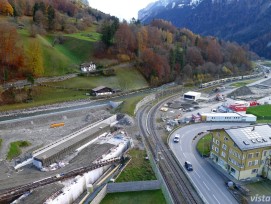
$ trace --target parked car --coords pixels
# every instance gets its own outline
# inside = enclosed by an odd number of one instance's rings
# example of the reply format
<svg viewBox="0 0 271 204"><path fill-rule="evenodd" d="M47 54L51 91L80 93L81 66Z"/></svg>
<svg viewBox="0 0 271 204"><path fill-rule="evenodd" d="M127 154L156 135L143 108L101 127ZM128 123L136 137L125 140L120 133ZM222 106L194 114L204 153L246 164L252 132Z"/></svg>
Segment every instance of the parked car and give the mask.
<svg viewBox="0 0 271 204"><path fill-rule="evenodd" d="M178 143L180 139L180 135L178 134L177 133L174 137L173 141L176 143Z"/></svg>
<svg viewBox="0 0 271 204"><path fill-rule="evenodd" d="M189 171L193 171L193 167L191 163L189 161L185 161L185 165L184 163L185 168Z"/></svg>

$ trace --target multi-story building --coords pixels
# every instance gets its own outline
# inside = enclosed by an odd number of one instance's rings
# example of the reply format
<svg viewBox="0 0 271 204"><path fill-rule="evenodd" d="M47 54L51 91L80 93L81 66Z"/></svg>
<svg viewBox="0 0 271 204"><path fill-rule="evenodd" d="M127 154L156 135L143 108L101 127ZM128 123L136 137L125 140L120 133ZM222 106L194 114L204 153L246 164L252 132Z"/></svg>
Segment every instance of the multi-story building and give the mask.
<svg viewBox="0 0 271 204"><path fill-rule="evenodd" d="M238 180L248 179L253 178L258 176L262 176L271 179L271 127L268 125L257 125L251 126L234 128L228 129L216 130L212 132L212 136L211 151L210 156L214 162L221 166L222 168Z"/></svg>

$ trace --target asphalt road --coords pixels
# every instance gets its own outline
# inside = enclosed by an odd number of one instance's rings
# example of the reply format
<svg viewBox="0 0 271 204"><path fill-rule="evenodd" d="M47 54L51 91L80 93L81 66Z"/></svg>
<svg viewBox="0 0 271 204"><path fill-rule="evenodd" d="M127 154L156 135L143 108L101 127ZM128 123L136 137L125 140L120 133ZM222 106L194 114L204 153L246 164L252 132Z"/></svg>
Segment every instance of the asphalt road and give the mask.
<svg viewBox="0 0 271 204"><path fill-rule="evenodd" d="M227 189L225 185L224 180L218 172L203 158L199 154L196 150L196 141L193 141L193 138L200 132L212 129L221 128L227 128L239 126L248 125L243 123L200 123L186 126L175 131L171 136L169 140L169 146L181 165L183 165L185 161L189 161L192 163L194 170L190 172L187 171L187 175L194 184L194 185L202 195L206 203L211 204L237 204L237 201L235 199ZM180 134L180 143L174 143L173 140L174 134Z"/></svg>

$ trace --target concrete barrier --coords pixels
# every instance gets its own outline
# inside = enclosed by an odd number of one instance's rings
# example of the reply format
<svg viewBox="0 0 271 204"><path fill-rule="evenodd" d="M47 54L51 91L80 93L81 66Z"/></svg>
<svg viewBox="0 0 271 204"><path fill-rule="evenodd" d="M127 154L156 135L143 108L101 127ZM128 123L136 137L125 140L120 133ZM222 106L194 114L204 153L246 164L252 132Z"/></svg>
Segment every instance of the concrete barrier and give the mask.
<svg viewBox="0 0 271 204"><path fill-rule="evenodd" d="M101 202L103 200L107 193L127 192L141 191L152 190L156 190L161 189L161 182L158 180L153 180L151 181L139 181L131 182L113 183L109 183L104 186L100 191L93 199L90 203L91 204L97 204ZM86 204L87 203L87 199L84 203Z"/></svg>

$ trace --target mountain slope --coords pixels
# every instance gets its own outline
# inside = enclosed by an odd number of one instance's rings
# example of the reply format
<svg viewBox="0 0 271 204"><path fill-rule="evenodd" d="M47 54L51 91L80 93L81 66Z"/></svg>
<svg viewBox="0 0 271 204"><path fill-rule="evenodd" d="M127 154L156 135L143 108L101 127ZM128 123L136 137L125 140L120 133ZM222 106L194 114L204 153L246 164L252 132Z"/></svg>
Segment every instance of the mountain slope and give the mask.
<svg viewBox="0 0 271 204"><path fill-rule="evenodd" d="M144 23L148 23L155 18L161 18L170 21L178 27L186 27L190 29L194 32L203 35L213 35L226 40L236 41L240 43L248 44L252 50L256 52L260 55L271 59L271 0L188 0L164 0L162 1L158 1L139 11L139 19Z"/></svg>

